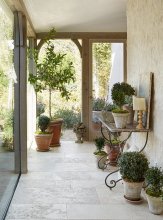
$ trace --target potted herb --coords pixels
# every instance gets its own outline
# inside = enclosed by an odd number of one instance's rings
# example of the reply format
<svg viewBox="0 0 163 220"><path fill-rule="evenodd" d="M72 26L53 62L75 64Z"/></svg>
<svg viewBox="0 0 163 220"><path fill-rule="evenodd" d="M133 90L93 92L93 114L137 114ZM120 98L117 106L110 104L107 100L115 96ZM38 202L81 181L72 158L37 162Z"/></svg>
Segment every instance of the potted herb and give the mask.
<svg viewBox="0 0 163 220"><path fill-rule="evenodd" d="M103 169L105 165L105 162L107 158L104 156L107 156L107 154L104 150L105 140L103 137L99 137L95 139L96 152L95 150L94 155L96 156L97 162L97 167L98 165L99 159L100 161L100 168L101 168ZM103 158L101 161L102 156Z"/></svg>
<svg viewBox="0 0 163 220"><path fill-rule="evenodd" d="M112 114L112 110L116 108L116 106L114 104L110 103L106 103L102 111L102 115L104 120L105 121L109 123L113 123L114 121L113 115Z"/></svg>
<svg viewBox="0 0 163 220"><path fill-rule="evenodd" d="M105 105L105 99L99 98L94 98L92 104L92 116L93 128L96 130L98 130L100 127L101 126L99 121L98 118L98 117L102 117L102 111Z"/></svg>
<svg viewBox="0 0 163 220"><path fill-rule="evenodd" d="M56 30L52 29L46 39L44 39L45 43L45 53L42 59L40 59L38 50L34 50L34 52L30 54L32 55L35 61L37 74L36 75L30 74L28 79L31 84L33 85L36 92L42 92L45 90L49 90L49 115L51 120L49 130L51 133L53 130L53 136L51 146L56 146L60 145L61 127L63 121L62 119L52 120L51 109L51 95L52 91L56 90L60 92L62 97L66 98L68 101L70 94L70 93L67 87L67 86L70 82L74 82L75 78L74 73L75 75L75 70L73 65L71 61L66 56L66 54L55 52L55 49L52 41L50 39L52 35L54 38L55 31Z"/></svg>
<svg viewBox="0 0 163 220"><path fill-rule="evenodd" d="M156 167L152 167L147 170L145 178L146 178L147 187L146 191L146 195L149 207L150 212L154 214L161 214L163 211L163 170L160 168Z"/></svg>
<svg viewBox="0 0 163 220"><path fill-rule="evenodd" d="M49 151L49 147L51 142L52 137L52 133L46 131L48 127L50 122L50 118L45 115L42 115L38 117L38 127L40 130L35 133L35 139L37 146L37 151L46 152L44 151Z"/></svg>
<svg viewBox="0 0 163 220"><path fill-rule="evenodd" d="M134 201L140 201L141 199L140 194L141 196L141 192L145 177L146 172L148 169L148 161L144 154L137 152L124 152L120 157L118 160L118 164L120 168L120 173L122 176L122 177L124 184L124 196L127 200Z"/></svg>
<svg viewBox="0 0 163 220"><path fill-rule="evenodd" d="M121 83L115 83L113 86L112 91L111 89L111 94L113 102L113 103L118 107L111 112L113 112L113 116L115 121L115 124L117 128L125 128L126 126L129 114L130 113L126 110L123 110L122 108L125 103L126 97L126 96L130 96L129 97L135 94L135 91L133 87L127 83L123 82Z"/></svg>

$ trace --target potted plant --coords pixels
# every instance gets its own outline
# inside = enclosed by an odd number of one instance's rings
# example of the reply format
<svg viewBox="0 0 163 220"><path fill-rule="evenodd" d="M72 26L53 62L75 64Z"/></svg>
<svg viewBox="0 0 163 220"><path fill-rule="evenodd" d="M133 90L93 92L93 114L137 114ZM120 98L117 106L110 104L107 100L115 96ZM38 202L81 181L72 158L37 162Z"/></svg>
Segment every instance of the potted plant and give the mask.
<svg viewBox="0 0 163 220"><path fill-rule="evenodd" d="M113 103L118 107L111 112L113 112L113 116L115 121L115 124L117 128L125 128L126 126L129 114L130 113L126 110L123 110L122 108L125 103L126 96L130 96L129 97L135 94L135 91L133 87L127 83L123 82L121 83L115 83L113 86L112 91L111 89L111 94L113 102Z"/></svg>
<svg viewBox="0 0 163 220"><path fill-rule="evenodd" d="M97 130L101 127L100 123L98 119L98 117L102 117L102 111L104 108L105 104L105 100L101 98L95 98L94 100L93 98L92 109L92 117L93 127L96 131Z"/></svg>
<svg viewBox="0 0 163 220"><path fill-rule="evenodd" d="M147 187L146 191L146 195L149 207L150 212L154 214L161 214L163 211L163 172L161 168L156 167L152 167L147 170L145 178L146 178Z"/></svg>
<svg viewBox="0 0 163 220"><path fill-rule="evenodd" d="M124 185L124 196L127 200L132 201L140 201L141 199L141 192L145 177L146 172L148 169L148 160L144 154L137 152L124 152L120 157L118 160L118 164L120 168L120 173L122 177Z"/></svg>
<svg viewBox="0 0 163 220"><path fill-rule="evenodd" d="M35 139L37 146L37 151L46 152L44 151L49 151L49 147L51 142L52 137L52 133L46 131L48 127L50 122L50 118L45 115L42 115L38 117L38 127L40 130L35 133Z"/></svg>
<svg viewBox="0 0 163 220"><path fill-rule="evenodd" d="M124 146L124 144L119 140L115 137L115 139L114 137L111 141L107 141L105 144L105 149L107 153L109 162L112 165L117 165L117 161L119 156L120 156L122 149Z"/></svg>
<svg viewBox="0 0 163 220"><path fill-rule="evenodd" d="M105 121L109 123L113 123L114 121L113 115L112 114L112 110L116 108L116 106L114 104L110 103L106 103L102 111L102 116L104 120Z"/></svg>
<svg viewBox="0 0 163 220"><path fill-rule="evenodd" d="M28 79L31 84L33 85L36 92L42 92L45 90L49 90L49 113L50 119L52 119L51 110L51 95L52 91L56 90L60 92L62 97L66 98L68 101L70 94L70 93L67 87L67 86L70 82L75 80L75 71L74 67L72 63L66 56L66 54L55 52L53 43L50 39L51 36L54 36L56 30L52 29L46 39L44 39L45 43L45 53L42 59L40 59L38 50L34 50L34 51L35 52L31 53L35 61L37 74L36 75L30 74ZM53 131L52 146L60 145L60 143L58 139L61 135L61 127L63 120L58 119L56 120L51 120L49 130L50 132ZM56 136L57 138L55 141Z"/></svg>
<svg viewBox="0 0 163 220"><path fill-rule="evenodd" d="M105 143L105 139L103 137L99 137L95 139L96 152L95 150L94 155L96 156L97 162L97 166L99 169L98 163L100 159L100 168L103 169L105 165L105 160L106 162L107 157L104 157L108 155L107 154L104 150L103 151Z"/></svg>

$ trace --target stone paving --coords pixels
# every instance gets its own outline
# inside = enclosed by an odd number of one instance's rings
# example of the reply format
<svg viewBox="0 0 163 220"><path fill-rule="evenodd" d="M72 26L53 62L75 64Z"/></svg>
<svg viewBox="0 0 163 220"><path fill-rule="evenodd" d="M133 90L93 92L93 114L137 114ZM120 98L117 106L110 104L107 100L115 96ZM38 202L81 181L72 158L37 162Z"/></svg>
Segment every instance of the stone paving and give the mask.
<svg viewBox="0 0 163 220"><path fill-rule="evenodd" d="M123 187L122 182L119 182L116 187L111 192L105 185L104 180L109 171L110 170L103 171L98 169L96 163L96 159L93 154L95 148L93 143L89 143L77 144L72 141L62 141L61 147L57 147L48 152L36 152L34 148L31 148L28 155L29 171L27 175L22 175L6 218L8 220L16 219L17 220L37 220L65 220L63 219L72 220L151 220L163 220L163 215L156 216L148 212L148 206L145 198L141 204L131 204L126 201L123 196Z"/></svg>

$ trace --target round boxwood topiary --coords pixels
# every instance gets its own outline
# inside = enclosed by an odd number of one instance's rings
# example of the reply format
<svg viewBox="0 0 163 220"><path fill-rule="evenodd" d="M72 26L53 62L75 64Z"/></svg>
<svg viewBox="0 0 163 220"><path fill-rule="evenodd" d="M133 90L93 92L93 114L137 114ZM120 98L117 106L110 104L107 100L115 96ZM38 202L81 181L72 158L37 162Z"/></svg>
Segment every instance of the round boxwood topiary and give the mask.
<svg viewBox="0 0 163 220"><path fill-rule="evenodd" d="M148 169L148 160L144 154L137 152L123 152L121 156L118 161L118 164L120 168L120 172L122 176L122 178L129 182L140 182L144 180L146 172Z"/></svg>
<svg viewBox="0 0 163 220"><path fill-rule="evenodd" d="M38 127L40 128L41 132L45 132L46 128L47 129L50 122L50 118L44 115L40 115L42 116L39 116L38 121Z"/></svg>

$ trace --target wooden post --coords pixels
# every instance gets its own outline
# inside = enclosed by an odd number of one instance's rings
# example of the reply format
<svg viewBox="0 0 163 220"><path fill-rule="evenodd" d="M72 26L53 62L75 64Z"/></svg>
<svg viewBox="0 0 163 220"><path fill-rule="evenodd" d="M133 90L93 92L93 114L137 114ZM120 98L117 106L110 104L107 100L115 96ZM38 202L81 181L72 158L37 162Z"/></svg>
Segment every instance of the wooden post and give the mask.
<svg viewBox="0 0 163 220"><path fill-rule="evenodd" d="M85 140L87 140L87 142L90 138L90 127L91 129L90 122L91 121L90 119L92 116L90 108L91 106L91 98L92 92L91 87L92 89L91 83L92 81L90 69L90 45L89 40L90 39L86 38L82 40L82 121L86 127L86 131Z"/></svg>
<svg viewBox="0 0 163 220"><path fill-rule="evenodd" d="M27 171L27 95L26 91L27 79L26 57L27 53L26 51L27 47L26 45L27 37L27 33L26 19L24 15L20 12L15 11L14 16L14 41L15 45L14 50L14 64L17 77L17 83L15 83L14 91L15 95L14 110L14 136L15 158L15 172L18 173L26 173Z"/></svg>

